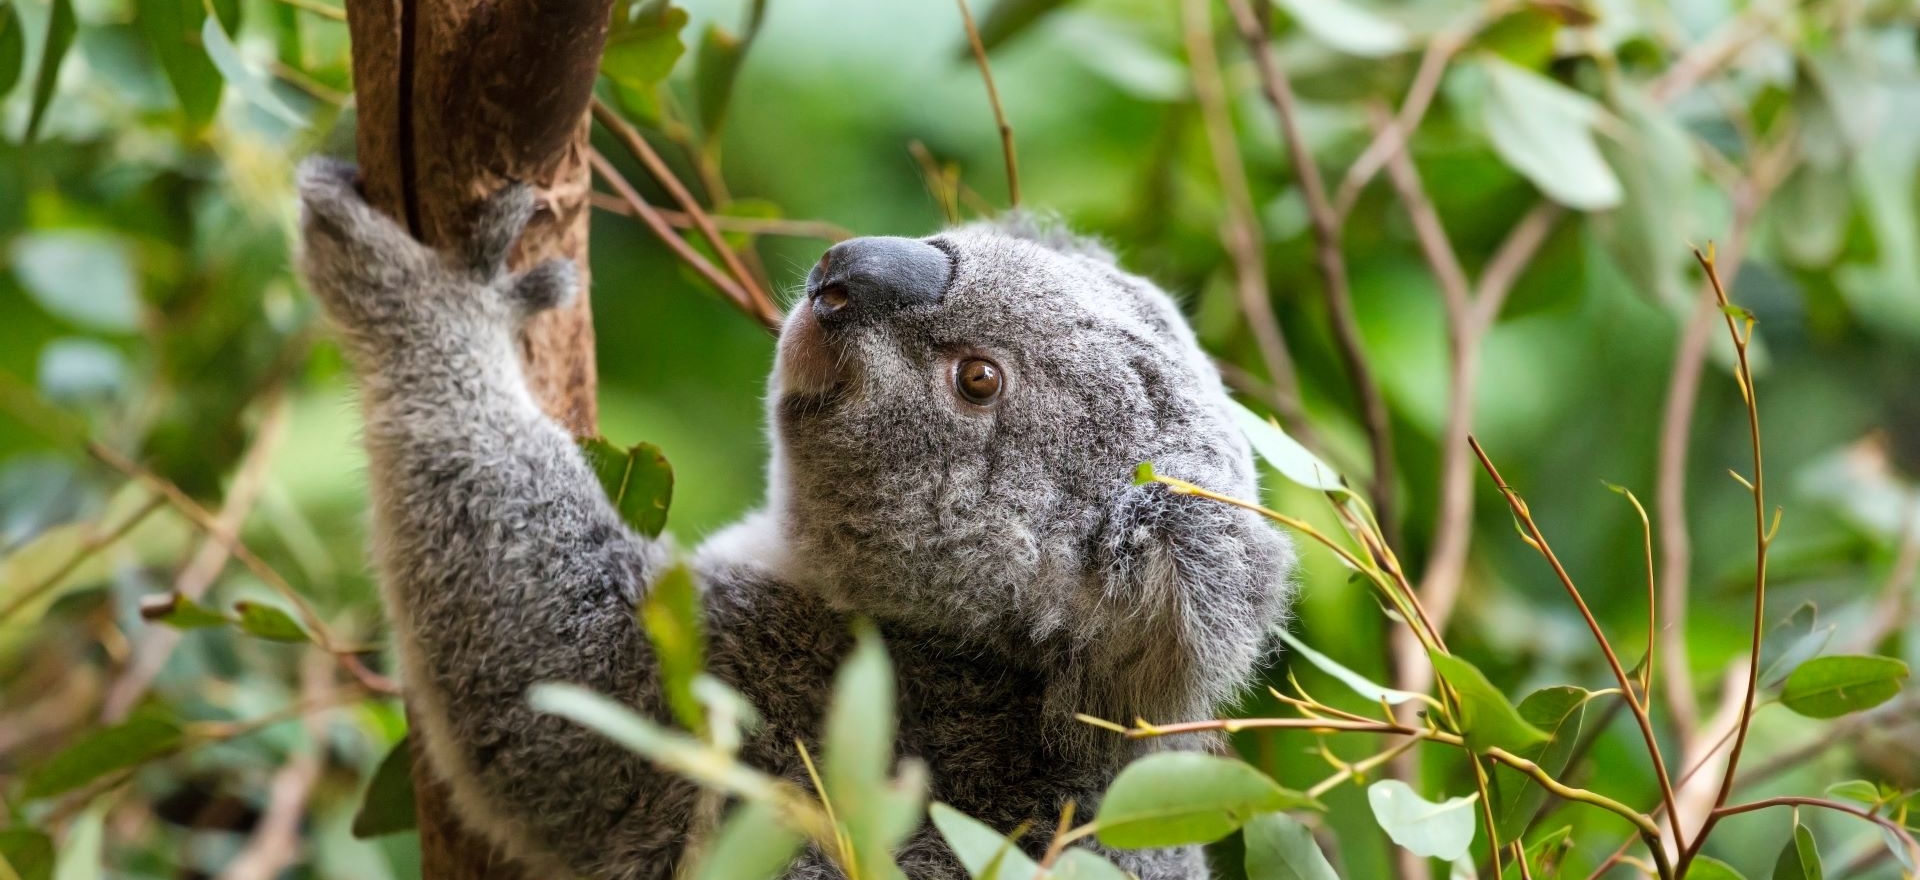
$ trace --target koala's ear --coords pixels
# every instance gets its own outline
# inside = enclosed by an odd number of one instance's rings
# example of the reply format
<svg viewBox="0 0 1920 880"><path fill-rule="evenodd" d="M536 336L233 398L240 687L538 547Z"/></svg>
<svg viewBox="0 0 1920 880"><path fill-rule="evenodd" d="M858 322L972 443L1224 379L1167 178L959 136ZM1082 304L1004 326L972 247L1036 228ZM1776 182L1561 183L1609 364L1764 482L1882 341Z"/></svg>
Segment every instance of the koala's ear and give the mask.
<svg viewBox="0 0 1920 880"><path fill-rule="evenodd" d="M1117 259L1110 249L1097 238L1073 233L1057 215L1036 212L1024 209L1012 209L993 218L969 225L975 228L982 228L1005 236L1033 242L1061 253L1090 258L1111 266L1117 266Z"/></svg>

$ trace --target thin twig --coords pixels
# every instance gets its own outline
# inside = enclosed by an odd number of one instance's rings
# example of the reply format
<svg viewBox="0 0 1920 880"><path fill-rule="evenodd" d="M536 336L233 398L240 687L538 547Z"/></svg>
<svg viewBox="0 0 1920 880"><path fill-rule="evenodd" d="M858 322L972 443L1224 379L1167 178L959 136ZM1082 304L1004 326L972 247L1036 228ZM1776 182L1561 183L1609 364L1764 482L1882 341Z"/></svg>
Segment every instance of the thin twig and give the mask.
<svg viewBox="0 0 1920 880"><path fill-rule="evenodd" d="M1684 840L1675 803L1674 787L1646 708L1635 694L1630 677L1577 587L1557 557L1524 501L1504 479L1478 442L1470 436L1469 443L1476 457L1507 501L1512 512L1523 527L1531 545L1548 563L1572 600L1602 652L1640 729L1659 784L1663 803L1668 812L1676 847Z"/></svg>
<svg viewBox="0 0 1920 880"><path fill-rule="evenodd" d="M988 60L985 46L976 25L967 0L956 0L973 55L981 74L1000 137L1006 173L1009 205L1018 208L1021 203L1017 158L1013 129L1004 111Z"/></svg>
<svg viewBox="0 0 1920 880"><path fill-rule="evenodd" d="M1451 59L1478 28L1477 24L1469 27L1446 29L1435 35L1428 43L1399 112L1377 130L1373 138L1349 167L1342 179L1333 198L1334 213L1345 222L1361 192L1395 154L1404 152L1407 142L1419 127L1437 92Z"/></svg>
<svg viewBox="0 0 1920 880"><path fill-rule="evenodd" d="M716 227L725 232L734 232L752 235L771 235L819 239L836 243L854 237L853 233L845 228L827 221L770 217L752 217L718 214L709 216ZM639 215L626 201L608 194L596 192L590 195L591 206L619 215L638 219ZM672 209L655 207L655 213L673 227L680 229L695 229L691 215Z"/></svg>
<svg viewBox="0 0 1920 880"><path fill-rule="evenodd" d="M366 667L358 658L355 650L341 646L312 607L284 577L247 547L239 536L222 534L216 517L169 481L100 443L89 440L87 450L94 458L156 492L203 533L218 540L257 577L292 605L312 638L368 689L385 694L398 694L400 689L392 680Z"/></svg>
<svg viewBox="0 0 1920 880"><path fill-rule="evenodd" d="M1298 437L1308 430L1297 372L1269 295L1263 240L1244 163L1237 146L1213 40L1209 0L1184 0L1182 7L1184 33L1193 88L1226 207L1221 236L1233 266L1237 298L1272 383L1272 403L1284 427Z"/></svg>
<svg viewBox="0 0 1920 880"><path fill-rule="evenodd" d="M677 256L745 313L770 327L778 325L778 318L763 310L751 295L733 279L724 274L680 237L604 156L596 150L590 152L589 160L594 170L629 206L637 217Z"/></svg>
<svg viewBox="0 0 1920 880"><path fill-rule="evenodd" d="M1334 210L1299 123L1294 97L1286 74L1272 56L1266 29L1247 0L1226 0L1240 34L1255 61L1265 95L1274 110L1307 206L1316 246L1316 263L1323 280L1330 318L1341 359L1351 382L1372 453L1373 473L1369 488L1371 501L1390 545L1401 546L1396 502L1394 498L1395 469L1390 416L1368 363L1354 312L1341 239L1340 219Z"/></svg>
<svg viewBox="0 0 1920 880"><path fill-rule="evenodd" d="M750 313L769 326L777 326L781 317L768 292L762 288L714 224L709 214L678 179L638 130L621 118L603 102L596 97L591 104L594 118L626 148L690 218L695 226L712 247L752 307Z"/></svg>
<svg viewBox="0 0 1920 880"><path fill-rule="evenodd" d="M197 601L203 596L231 558L227 543L238 535L265 484L269 469L286 431L289 408L281 386L276 384L264 402L264 412L253 438L242 457L215 521L217 532L204 537L199 548L174 579L173 593ZM170 627L147 627L128 662L108 689L101 711L101 721L111 724L124 720L150 687L184 634Z"/></svg>
<svg viewBox="0 0 1920 880"><path fill-rule="evenodd" d="M80 546L59 566L51 573L15 596L13 600L0 609L0 624L66 581L69 576L95 554L124 538L140 525L154 512L166 505L166 499L156 493L109 531L92 533L82 540Z"/></svg>

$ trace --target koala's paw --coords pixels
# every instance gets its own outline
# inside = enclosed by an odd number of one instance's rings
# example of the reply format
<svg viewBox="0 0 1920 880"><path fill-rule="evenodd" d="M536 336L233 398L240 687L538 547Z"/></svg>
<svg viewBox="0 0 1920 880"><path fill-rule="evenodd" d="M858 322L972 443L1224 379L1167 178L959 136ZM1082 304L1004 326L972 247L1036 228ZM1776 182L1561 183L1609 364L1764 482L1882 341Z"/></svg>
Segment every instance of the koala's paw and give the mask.
<svg viewBox="0 0 1920 880"><path fill-rule="evenodd" d="M532 189L522 183L506 187L480 204L466 240L450 254L440 254L414 240L401 226L366 202L357 189L357 169L349 163L318 157L302 164L298 184L302 207L302 270L332 320L358 342L402 341L422 331L435 333L515 323L534 313L567 303L576 287L576 268L566 260L553 260L516 276L506 272L506 264L514 244L537 209Z"/></svg>

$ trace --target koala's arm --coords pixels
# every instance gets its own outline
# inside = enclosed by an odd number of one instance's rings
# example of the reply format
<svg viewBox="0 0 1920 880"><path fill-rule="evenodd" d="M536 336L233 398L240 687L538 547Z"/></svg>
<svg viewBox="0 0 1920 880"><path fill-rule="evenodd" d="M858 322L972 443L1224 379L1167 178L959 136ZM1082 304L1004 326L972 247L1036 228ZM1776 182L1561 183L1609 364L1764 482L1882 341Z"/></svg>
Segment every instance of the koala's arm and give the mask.
<svg viewBox="0 0 1920 880"><path fill-rule="evenodd" d="M1094 689L1100 710L1119 720L1179 721L1199 717L1243 688L1269 644L1271 629L1284 618L1294 553L1288 539L1253 513L1212 500L1171 492L1165 484L1150 483L1128 488L1109 505L1095 554L1101 574L1089 642L1095 676L1110 676L1111 687ZM1162 471L1204 485L1232 486L1222 469L1170 466Z"/></svg>
<svg viewBox="0 0 1920 880"><path fill-rule="evenodd" d="M521 321L572 296L572 264L555 261L515 277L504 273L506 255L534 210L530 190L514 187L485 202L466 247L446 256L426 248L360 198L351 165L313 159L301 171L303 271L341 337L361 383L374 515L375 547L418 728L464 819L525 858L561 860L569 871L595 877L668 876L691 790L597 734L528 707L527 688L542 681L575 682L657 715L660 702L650 649L633 610L662 564L664 553L625 528L568 434L539 410L525 385L514 339Z"/></svg>

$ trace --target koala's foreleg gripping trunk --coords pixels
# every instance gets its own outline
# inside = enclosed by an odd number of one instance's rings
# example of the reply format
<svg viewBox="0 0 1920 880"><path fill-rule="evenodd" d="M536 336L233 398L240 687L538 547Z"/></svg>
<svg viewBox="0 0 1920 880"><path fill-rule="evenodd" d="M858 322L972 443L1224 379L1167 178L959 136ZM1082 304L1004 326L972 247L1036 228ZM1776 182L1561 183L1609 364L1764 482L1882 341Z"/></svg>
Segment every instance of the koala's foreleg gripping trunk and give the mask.
<svg viewBox="0 0 1920 880"><path fill-rule="evenodd" d="M632 611L658 569L661 551L626 530L565 431L540 411L526 389L513 340L521 320L570 296L572 265L556 261L512 277L503 270L507 251L532 212L532 197L524 188L509 189L489 201L467 246L455 255L431 252L359 198L351 166L316 160L302 169L304 271L344 341L362 384L378 561L420 730L465 819L528 859L563 853L566 870L596 876L651 876L646 870L671 870L671 841L651 840L633 819L650 813L654 829L670 829L687 791L598 734L528 708L526 689L543 680L578 683L651 712L659 703L652 656Z"/></svg>

